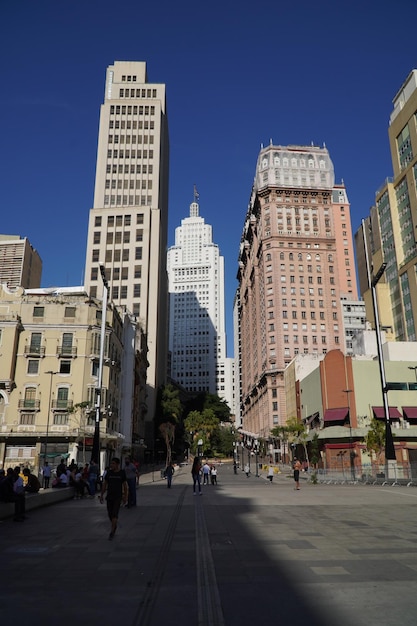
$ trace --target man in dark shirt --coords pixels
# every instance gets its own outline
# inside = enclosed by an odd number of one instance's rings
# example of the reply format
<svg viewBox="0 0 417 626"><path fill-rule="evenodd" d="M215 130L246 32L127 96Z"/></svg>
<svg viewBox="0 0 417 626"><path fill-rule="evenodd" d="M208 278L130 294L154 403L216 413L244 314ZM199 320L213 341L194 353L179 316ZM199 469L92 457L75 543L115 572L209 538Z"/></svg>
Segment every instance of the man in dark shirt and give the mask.
<svg viewBox="0 0 417 626"><path fill-rule="evenodd" d="M122 500L125 505L128 497L128 486L125 471L120 468L120 460L117 458L113 458L110 464L110 468L105 475L100 496L100 501L102 504L104 495L107 491L107 495L106 499L108 516L111 522L111 531L109 535L109 540L112 540L116 532L118 520L118 515Z"/></svg>

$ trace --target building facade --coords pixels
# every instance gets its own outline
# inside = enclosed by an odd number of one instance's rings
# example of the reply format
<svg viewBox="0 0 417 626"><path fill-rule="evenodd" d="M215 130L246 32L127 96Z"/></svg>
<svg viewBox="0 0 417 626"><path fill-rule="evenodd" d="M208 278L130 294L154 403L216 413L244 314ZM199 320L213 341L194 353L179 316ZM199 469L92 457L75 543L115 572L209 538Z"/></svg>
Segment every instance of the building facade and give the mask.
<svg viewBox="0 0 417 626"><path fill-rule="evenodd" d="M95 408L100 362L102 302L88 297L83 287L23 290L20 286L12 289L4 285L0 285L0 427L0 467L9 467L19 464L27 465L37 471L46 457L52 466L62 458L72 458L79 462L90 462L96 414ZM132 334L132 319L126 315L120 315L115 306L107 304L100 414L101 467L105 467L111 455L126 449L131 450L137 438L144 437L139 418L140 405L144 400L143 383L135 385L143 394L135 397L130 393L129 408L123 400L124 390L134 388L135 377L140 379L140 357L136 346L128 343L126 326ZM126 365L130 359L131 369Z"/></svg>
<svg viewBox="0 0 417 626"><path fill-rule="evenodd" d="M241 351L241 410L243 429L264 438L268 437L272 428L286 422L287 416L284 382L284 370L297 354L324 354L333 349L345 350L345 343L341 297L357 300L357 292L350 219L350 209L345 186L335 185L333 165L327 149L313 146L271 146L261 149L257 162L255 178L240 245L238 277L239 285L239 316Z"/></svg>
<svg viewBox="0 0 417 626"><path fill-rule="evenodd" d="M224 301L224 259L220 254L218 246L213 242L212 229L199 214L199 205L195 200L190 206L190 215L181 221L181 225L175 229L175 244L169 248L167 255L167 264L169 287L169 345L171 369L171 377L189 392L207 392L218 395L226 400L233 414L234 407L232 359L226 358L225 308Z"/></svg>
<svg viewBox="0 0 417 626"><path fill-rule="evenodd" d="M166 380L167 336L167 290L166 261L168 202L169 143L165 85L148 82L145 62L117 62L107 68L104 102L101 107L94 198L94 205L90 212L86 258L85 286L92 297L101 297L103 286L99 264L104 265L105 276L109 285L109 295L114 304L125 308L139 320L144 331L148 347L147 398L147 443L153 440L153 422L157 388Z"/></svg>
<svg viewBox="0 0 417 626"><path fill-rule="evenodd" d="M0 283L6 284L10 287L37 288L41 285L42 262L38 252L33 248L28 239L13 235L6 235L0 234Z"/></svg>
<svg viewBox="0 0 417 626"><path fill-rule="evenodd" d="M377 286L380 320L381 326L393 335L395 341L417 341L417 247L416 243L417 211L417 70L412 70L393 100L394 107L391 114L388 131L393 171L393 178L387 178L376 194L376 199L368 217L355 235L356 239L360 290L366 303L367 318L373 321L373 312L364 256L364 238L366 238L373 268L377 271L383 263L387 263L385 272Z"/></svg>

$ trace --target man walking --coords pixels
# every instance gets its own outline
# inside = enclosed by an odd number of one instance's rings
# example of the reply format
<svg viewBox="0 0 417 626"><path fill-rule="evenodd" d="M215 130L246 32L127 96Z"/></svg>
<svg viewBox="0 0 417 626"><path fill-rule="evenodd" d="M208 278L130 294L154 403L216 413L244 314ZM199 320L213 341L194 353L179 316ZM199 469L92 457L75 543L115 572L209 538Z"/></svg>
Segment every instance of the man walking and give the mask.
<svg viewBox="0 0 417 626"><path fill-rule="evenodd" d="M175 471L171 461L169 463L166 468L164 473L167 481L167 488L171 488L172 480L173 475Z"/></svg>
<svg viewBox="0 0 417 626"><path fill-rule="evenodd" d="M126 504L128 497L128 488L125 471L120 468L120 460L117 458L113 458L110 464L110 468L106 473L102 487L100 497L100 502L103 503L104 494L107 492L107 497L106 499L108 516L111 522L111 530L109 536L109 540L113 540L117 527L119 510L122 502Z"/></svg>
<svg viewBox="0 0 417 626"><path fill-rule="evenodd" d="M51 475L51 468L48 463L48 461L45 461L42 472L43 478L43 488L45 489L49 488L49 484Z"/></svg>
<svg viewBox="0 0 417 626"><path fill-rule="evenodd" d="M202 468L203 474L203 485L209 485L210 466L208 465L207 461L206 461Z"/></svg>
<svg viewBox="0 0 417 626"><path fill-rule="evenodd" d="M127 508L136 507L137 502L136 499L136 489L139 473L136 467L129 457L126 457L125 462L125 466L124 470L126 474L127 483L128 485L128 497Z"/></svg>
<svg viewBox="0 0 417 626"><path fill-rule="evenodd" d="M295 456L294 458L293 467L295 486L296 484L295 489L298 490L300 489L299 478L301 467L302 467L300 462Z"/></svg>

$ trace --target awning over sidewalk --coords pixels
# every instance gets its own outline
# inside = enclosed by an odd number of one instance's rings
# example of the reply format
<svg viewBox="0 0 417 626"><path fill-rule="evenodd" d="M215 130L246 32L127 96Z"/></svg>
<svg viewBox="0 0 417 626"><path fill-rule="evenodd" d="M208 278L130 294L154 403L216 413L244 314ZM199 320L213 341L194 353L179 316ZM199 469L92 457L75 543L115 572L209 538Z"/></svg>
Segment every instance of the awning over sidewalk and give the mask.
<svg viewBox="0 0 417 626"><path fill-rule="evenodd" d="M385 414L384 407L378 407L372 406L372 410L376 419L385 419ZM397 407L391 407L390 405L389 410L389 418L392 419L400 419L402 416L400 412L398 411Z"/></svg>
<svg viewBox="0 0 417 626"><path fill-rule="evenodd" d="M345 420L348 414L348 408L336 408L332 409L327 409L324 414L324 422L340 422Z"/></svg>
<svg viewBox="0 0 417 626"><path fill-rule="evenodd" d="M409 420L412 419L417 419L417 407L407 407L403 406L402 408L404 417Z"/></svg>

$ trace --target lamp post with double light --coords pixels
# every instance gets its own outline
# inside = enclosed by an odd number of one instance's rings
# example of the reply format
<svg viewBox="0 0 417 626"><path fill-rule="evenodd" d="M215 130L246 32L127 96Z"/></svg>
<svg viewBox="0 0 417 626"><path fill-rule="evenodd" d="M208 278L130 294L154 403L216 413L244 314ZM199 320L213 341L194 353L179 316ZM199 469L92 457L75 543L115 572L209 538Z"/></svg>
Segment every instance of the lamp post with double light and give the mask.
<svg viewBox="0 0 417 626"><path fill-rule="evenodd" d="M102 310L99 361L99 368L95 393L95 426L92 450L91 456L91 460L95 461L98 465L98 475L101 476L100 457L100 428L101 406L102 383L103 375L104 353L105 345L106 323L106 317L108 293L108 284L104 265L100 263L99 267L103 285Z"/></svg>
<svg viewBox="0 0 417 626"><path fill-rule="evenodd" d="M44 464L47 459L47 455L49 435L49 431L50 415L52 408L52 386L53 376L60 372L55 372L51 370L44 372L50 376L49 395L48 402L47 415L46 434L44 448Z"/></svg>

